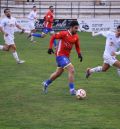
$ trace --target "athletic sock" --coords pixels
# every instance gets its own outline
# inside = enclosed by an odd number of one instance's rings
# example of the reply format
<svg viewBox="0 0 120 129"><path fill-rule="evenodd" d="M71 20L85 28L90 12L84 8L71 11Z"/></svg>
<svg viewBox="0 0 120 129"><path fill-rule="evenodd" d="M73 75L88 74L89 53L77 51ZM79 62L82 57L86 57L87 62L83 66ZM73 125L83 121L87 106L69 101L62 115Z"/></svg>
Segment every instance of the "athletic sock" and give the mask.
<svg viewBox="0 0 120 129"><path fill-rule="evenodd" d="M45 81L47 85L47 86L51 84L53 82L51 81L53 80L49 79Z"/></svg>
<svg viewBox="0 0 120 129"><path fill-rule="evenodd" d="M34 33L30 35L33 35L31 36L38 37L42 37L42 34Z"/></svg>
<svg viewBox="0 0 120 129"><path fill-rule="evenodd" d="M3 45L0 45L0 50L3 50Z"/></svg>
<svg viewBox="0 0 120 129"><path fill-rule="evenodd" d="M69 83L69 86L70 90L74 90L74 83Z"/></svg>
<svg viewBox="0 0 120 129"><path fill-rule="evenodd" d="M24 33L30 34L31 32L32 31L26 30L25 29Z"/></svg>
<svg viewBox="0 0 120 129"><path fill-rule="evenodd" d="M101 72L102 72L102 66L100 66L90 69L90 73Z"/></svg>
<svg viewBox="0 0 120 129"><path fill-rule="evenodd" d="M35 40L34 39L33 35L32 37L31 35L31 41Z"/></svg>
<svg viewBox="0 0 120 129"><path fill-rule="evenodd" d="M16 51L12 53L13 55L13 56L18 63L19 59L17 52Z"/></svg>
<svg viewBox="0 0 120 129"><path fill-rule="evenodd" d="M120 77L120 69L117 69L117 72Z"/></svg>

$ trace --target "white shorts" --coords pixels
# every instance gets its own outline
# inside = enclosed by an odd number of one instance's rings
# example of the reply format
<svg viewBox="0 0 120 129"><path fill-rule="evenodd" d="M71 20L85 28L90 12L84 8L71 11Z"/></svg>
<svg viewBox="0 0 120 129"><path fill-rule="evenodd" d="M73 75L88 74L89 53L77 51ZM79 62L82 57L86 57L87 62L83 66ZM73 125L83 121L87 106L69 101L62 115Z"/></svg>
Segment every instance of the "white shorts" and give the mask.
<svg viewBox="0 0 120 129"><path fill-rule="evenodd" d="M14 37L7 35L9 36L4 36L5 44L10 45L16 44L14 42Z"/></svg>
<svg viewBox="0 0 120 129"><path fill-rule="evenodd" d="M104 56L106 55L103 56L104 62L104 63L109 64L110 66L114 66L112 65L117 61L118 61L115 56Z"/></svg>
<svg viewBox="0 0 120 129"><path fill-rule="evenodd" d="M35 23L34 22L30 22L29 20L28 25L29 30L34 30L35 28Z"/></svg>

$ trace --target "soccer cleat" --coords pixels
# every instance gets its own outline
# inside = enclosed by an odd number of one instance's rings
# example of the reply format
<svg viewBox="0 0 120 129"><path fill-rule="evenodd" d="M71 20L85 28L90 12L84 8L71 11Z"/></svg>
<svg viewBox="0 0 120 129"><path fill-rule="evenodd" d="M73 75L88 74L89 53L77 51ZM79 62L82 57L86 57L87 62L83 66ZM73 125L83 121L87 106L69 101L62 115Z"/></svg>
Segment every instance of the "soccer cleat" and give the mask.
<svg viewBox="0 0 120 129"><path fill-rule="evenodd" d="M45 81L42 83L43 89L43 91L45 94L49 91L47 90L48 86L47 83Z"/></svg>
<svg viewBox="0 0 120 129"><path fill-rule="evenodd" d="M89 78L90 74L91 76L90 69L89 67L86 71L86 78Z"/></svg>
<svg viewBox="0 0 120 129"><path fill-rule="evenodd" d="M36 43L36 41L35 40L31 40L32 43Z"/></svg>
<svg viewBox="0 0 120 129"><path fill-rule="evenodd" d="M26 61L22 60L17 61L18 64L22 64Z"/></svg>
<svg viewBox="0 0 120 129"><path fill-rule="evenodd" d="M74 89L70 89L70 94L72 95L76 95L76 90Z"/></svg>

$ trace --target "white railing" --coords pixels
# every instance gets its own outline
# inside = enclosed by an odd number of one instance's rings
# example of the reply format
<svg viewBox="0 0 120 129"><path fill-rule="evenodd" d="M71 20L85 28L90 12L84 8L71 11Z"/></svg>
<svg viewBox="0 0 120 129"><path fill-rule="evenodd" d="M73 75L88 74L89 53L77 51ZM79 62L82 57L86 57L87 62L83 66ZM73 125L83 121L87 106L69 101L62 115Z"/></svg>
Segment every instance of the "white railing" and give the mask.
<svg viewBox="0 0 120 129"><path fill-rule="evenodd" d="M39 11L39 18L43 18L44 13L47 11L49 6L52 5L54 6L55 10L55 17L58 18L80 18L84 17L89 18L97 18L102 17L109 18L113 18L115 17L120 18L120 1L109 1L100 3L96 3L96 1L81 1L83 0L75 1L68 0L62 1L46 1L48 0L42 1L36 1L35 3L29 2L30 3L26 2L28 0L0 0L0 16L2 16L3 12L3 10L7 7L9 7L12 11L12 12L15 16L26 17L31 9L34 3L34 5L36 5Z"/></svg>

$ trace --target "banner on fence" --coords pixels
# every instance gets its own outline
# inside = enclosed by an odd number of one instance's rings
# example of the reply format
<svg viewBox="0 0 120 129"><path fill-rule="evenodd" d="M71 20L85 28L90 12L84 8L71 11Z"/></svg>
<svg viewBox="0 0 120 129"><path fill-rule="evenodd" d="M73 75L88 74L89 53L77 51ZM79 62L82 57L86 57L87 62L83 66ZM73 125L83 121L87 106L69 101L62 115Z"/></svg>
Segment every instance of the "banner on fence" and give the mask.
<svg viewBox="0 0 120 129"><path fill-rule="evenodd" d="M93 32L104 31L115 30L118 25L120 25L120 20L116 19L84 19L86 20L81 19L83 20L79 19L78 20L80 27L81 31L91 32L95 31Z"/></svg>
<svg viewBox="0 0 120 129"><path fill-rule="evenodd" d="M53 30L57 31L60 30L64 30L69 28L69 25L70 23L73 19L59 19L55 19L53 25ZM37 25L35 25L37 30L42 30L43 29L43 25L44 21L43 19L40 19L38 23L35 24ZM74 19L74 20L78 20L76 19Z"/></svg>
<svg viewBox="0 0 120 129"><path fill-rule="evenodd" d="M83 31L89 32L96 31L94 32L103 31L115 30L115 29L119 24L120 26L120 19L75 19L73 20L78 20L80 26L80 30ZM54 21L53 28L55 31L64 30L69 28L69 26L70 22L74 19L55 19ZM24 28L28 29L28 19L22 18L18 19L17 18L18 23L22 25ZM43 19L39 19L39 22L35 24L37 30L41 31L43 28L43 24L44 20Z"/></svg>

